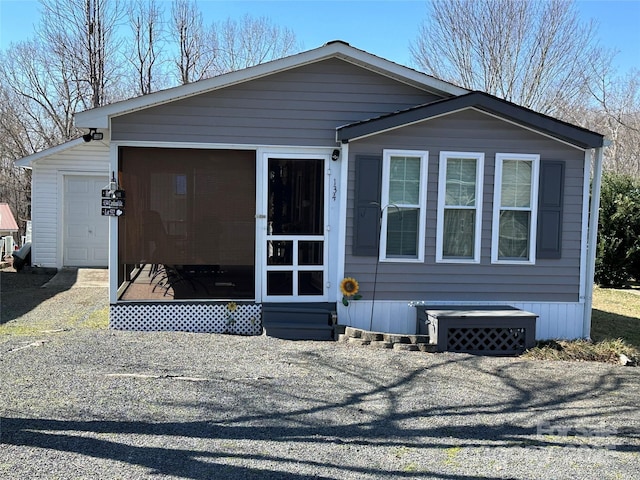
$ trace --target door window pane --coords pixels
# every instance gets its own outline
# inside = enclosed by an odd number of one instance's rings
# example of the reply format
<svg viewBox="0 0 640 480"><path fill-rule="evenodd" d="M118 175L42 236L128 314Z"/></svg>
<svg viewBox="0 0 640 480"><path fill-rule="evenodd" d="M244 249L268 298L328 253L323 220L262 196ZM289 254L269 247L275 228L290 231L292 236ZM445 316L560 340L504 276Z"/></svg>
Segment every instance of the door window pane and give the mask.
<svg viewBox="0 0 640 480"><path fill-rule="evenodd" d="M298 264L301 265L323 265L323 246L324 242L320 241L299 241Z"/></svg>
<svg viewBox="0 0 640 480"><path fill-rule="evenodd" d="M293 241L277 241L269 240L267 243L267 265L293 265Z"/></svg>
<svg viewBox="0 0 640 480"><path fill-rule="evenodd" d="M300 295L323 295L323 271L300 271L298 274L298 289Z"/></svg>
<svg viewBox="0 0 640 480"><path fill-rule="evenodd" d="M289 271L267 271L267 295L293 295L293 272Z"/></svg>
<svg viewBox="0 0 640 480"><path fill-rule="evenodd" d="M268 168L268 216L269 234L276 235L324 235L324 162L318 160L270 158Z"/></svg>

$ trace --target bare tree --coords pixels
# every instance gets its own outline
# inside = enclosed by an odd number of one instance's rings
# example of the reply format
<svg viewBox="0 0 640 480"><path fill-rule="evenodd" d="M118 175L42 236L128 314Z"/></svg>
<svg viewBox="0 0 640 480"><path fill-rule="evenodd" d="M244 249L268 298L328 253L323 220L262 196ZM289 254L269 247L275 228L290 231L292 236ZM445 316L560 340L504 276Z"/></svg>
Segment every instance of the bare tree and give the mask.
<svg viewBox="0 0 640 480"><path fill-rule="evenodd" d="M17 103L17 96L14 92L3 87L0 81L0 156L3 160L24 157L35 151L36 145L39 139L32 135L30 125L24 121L22 117L19 113L20 107Z"/></svg>
<svg viewBox="0 0 640 480"><path fill-rule="evenodd" d="M118 70L121 66L120 53L120 42L116 34L122 20L124 13L119 0L39 0L43 8L40 36L44 44L48 45L52 54L63 60L68 70L72 73L85 108L94 108L108 103L114 99L109 96L110 87L119 81Z"/></svg>
<svg viewBox="0 0 640 480"><path fill-rule="evenodd" d="M604 168L615 173L625 174L640 177L640 70L632 70L623 76L614 75L608 68L597 72L600 80L590 91L597 105L580 113L580 118L575 120L587 127L604 133L612 143L605 151L605 159Z"/></svg>
<svg viewBox="0 0 640 480"><path fill-rule="evenodd" d="M178 53L174 62L178 71L178 79L181 84L190 83L212 75L212 68L216 49L215 42L215 35L211 28L206 29L203 24L203 18L195 0L174 0L171 13L172 18L171 31L178 48Z"/></svg>
<svg viewBox="0 0 640 480"><path fill-rule="evenodd" d="M560 106L577 104L586 98L587 87L594 79L585 74L584 64L604 62L604 57L596 42L594 24L579 21L573 0L524 1L520 0L432 0L428 5L428 17L421 25L419 35L410 48L414 61L428 73L473 90L481 90L543 113L555 114Z"/></svg>
<svg viewBox="0 0 640 480"><path fill-rule="evenodd" d="M175 61L178 71L179 80L182 84L256 65L294 53L300 49L295 34L289 29L275 25L267 17L253 17L247 14L240 20L229 19L215 23L208 27L204 25L202 15L194 0L174 0L172 8L172 32L179 51Z"/></svg>
<svg viewBox="0 0 640 480"><path fill-rule="evenodd" d="M146 94L164 86L169 74L168 63L162 53L170 51L169 37L173 36L177 53L175 60L179 83L188 83L213 75L253 65L291 53L295 48L295 37L289 30L276 27L264 18L254 19L247 16L241 22L227 21L216 28L214 24L205 28L195 0L173 0L170 22L164 21L164 13L158 0L131 0L128 11L122 8L125 0L39 0L42 6L41 23L36 38L12 45L0 54L0 200L9 202L21 220L29 217L30 171L16 168L14 160L77 137L79 133L72 122L75 112L104 105L112 101L138 94ZM119 29L127 13L132 34L127 43L117 36L127 30ZM224 42L224 48L219 47L219 42ZM122 81L134 78L134 82Z"/></svg>
<svg viewBox="0 0 640 480"><path fill-rule="evenodd" d="M8 203L18 223L22 235L26 225L24 221L30 218L30 211L31 171L16 167L13 160L27 155L34 151L34 142L38 142L38 138L31 134L31 126L15 113L20 108L14 104L18 98L13 91L4 89L0 81L0 202Z"/></svg>
<svg viewBox="0 0 640 480"><path fill-rule="evenodd" d="M5 118L13 118L11 128L0 125L0 133L11 139L17 125L26 134L26 138L14 143L17 153L25 155L75 137L78 133L74 127L72 115L81 104L81 98L74 78L64 59L51 54L50 50L43 44L35 41L26 41L11 46L0 58L0 82L6 86L3 93L4 97Z"/></svg>
<svg viewBox="0 0 640 480"><path fill-rule="evenodd" d="M146 3L141 1L129 4L128 13L129 25L132 32L132 38L130 42L130 46L127 50L127 57L135 72L135 93L144 95L152 92L162 86L161 80L163 76L161 71L162 65L161 53L163 48L163 10L156 0L147 0Z"/></svg>
<svg viewBox="0 0 640 480"><path fill-rule="evenodd" d="M216 74L225 73L256 65L292 54L299 50L295 34L290 29L277 26L265 17L253 17L246 15L239 21L228 19L216 26L218 48L214 68Z"/></svg>

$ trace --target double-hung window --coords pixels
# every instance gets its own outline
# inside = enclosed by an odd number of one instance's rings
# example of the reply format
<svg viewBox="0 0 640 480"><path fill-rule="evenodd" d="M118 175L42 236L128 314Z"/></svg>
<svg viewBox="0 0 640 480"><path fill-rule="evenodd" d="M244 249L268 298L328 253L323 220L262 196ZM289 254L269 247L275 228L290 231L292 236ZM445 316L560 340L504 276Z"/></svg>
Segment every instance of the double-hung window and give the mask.
<svg viewBox="0 0 640 480"><path fill-rule="evenodd" d="M442 151L440 155L439 172L436 255L436 260L440 262L480 263L481 230L482 194L484 163L484 153L456 152Z"/></svg>
<svg viewBox="0 0 640 480"><path fill-rule="evenodd" d="M428 152L424 151L400 150L384 150L383 157L382 187L381 202L382 216L380 246L380 261L408 262L424 262L427 170Z"/></svg>
<svg viewBox="0 0 640 480"><path fill-rule="evenodd" d="M497 153L496 158L494 200L492 239L492 263L528 263L533 264L535 260L535 250L537 214L539 155Z"/></svg>

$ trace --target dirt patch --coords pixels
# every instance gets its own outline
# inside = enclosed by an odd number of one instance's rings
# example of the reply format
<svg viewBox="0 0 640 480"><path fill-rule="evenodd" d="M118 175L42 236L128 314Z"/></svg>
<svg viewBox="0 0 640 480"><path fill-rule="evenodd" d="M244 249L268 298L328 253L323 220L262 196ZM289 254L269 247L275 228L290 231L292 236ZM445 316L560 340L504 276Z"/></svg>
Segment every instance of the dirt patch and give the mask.
<svg viewBox="0 0 640 480"><path fill-rule="evenodd" d="M19 319L27 320L31 323L36 323L42 320L47 320L52 317L52 313L66 311L66 304L70 302L68 297L59 297L60 293L69 290L70 285L62 285L53 287L41 288L46 284L56 275L56 269L26 268L19 273L12 269L6 269L0 272L0 325Z"/></svg>

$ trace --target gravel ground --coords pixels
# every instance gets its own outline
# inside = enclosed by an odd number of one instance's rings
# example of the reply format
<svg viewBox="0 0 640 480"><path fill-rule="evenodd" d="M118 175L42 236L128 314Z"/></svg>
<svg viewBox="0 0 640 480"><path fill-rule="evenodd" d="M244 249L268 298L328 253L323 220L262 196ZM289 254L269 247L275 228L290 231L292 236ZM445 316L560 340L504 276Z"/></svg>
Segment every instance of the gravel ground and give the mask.
<svg viewBox="0 0 640 480"><path fill-rule="evenodd" d="M601 364L530 361L518 359L383 350L329 342L294 342L267 338L166 332L162 333L121 332L88 328L77 322L77 327L58 332L0 335L0 478L99 479L187 478L192 479L414 479L631 479L640 477L640 369ZM106 307L106 288L57 288L28 311L8 307L3 326L50 324L55 317L64 326L63 317Z"/></svg>

